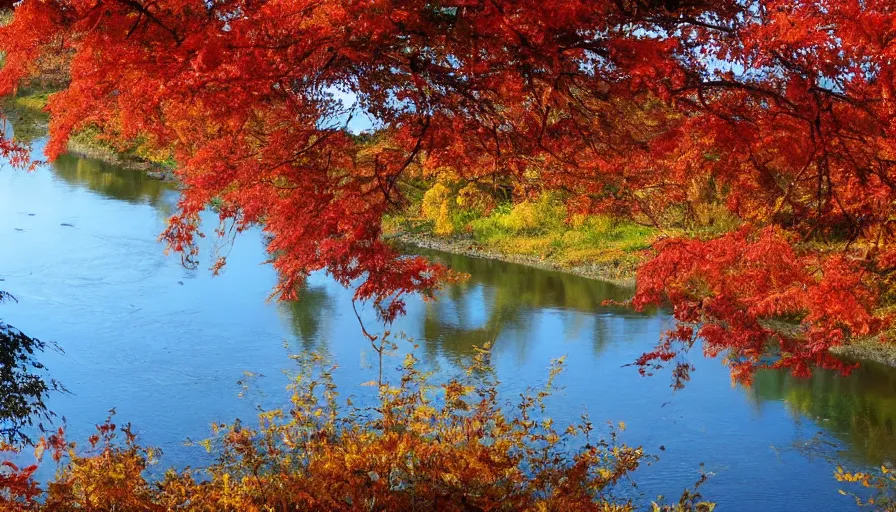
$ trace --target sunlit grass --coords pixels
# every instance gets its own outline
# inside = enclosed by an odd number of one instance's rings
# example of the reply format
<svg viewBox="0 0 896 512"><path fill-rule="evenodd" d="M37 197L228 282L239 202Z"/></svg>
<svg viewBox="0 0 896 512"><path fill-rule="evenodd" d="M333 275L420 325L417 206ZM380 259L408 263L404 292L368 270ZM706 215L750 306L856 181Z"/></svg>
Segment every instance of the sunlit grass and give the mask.
<svg viewBox="0 0 896 512"><path fill-rule="evenodd" d="M412 205L404 215L392 215L383 220L386 233L399 233L433 235L448 239L472 239L480 249L509 256L522 257L547 263L559 268L588 267L606 277L617 279L630 279L649 248L661 233L657 229L607 215L571 215L562 199L548 193L538 198L517 202L493 203L488 209L456 204L454 196L446 187L432 188L441 194L426 193L431 205L425 201Z"/></svg>
<svg viewBox="0 0 896 512"><path fill-rule="evenodd" d="M30 92L16 97L11 100L19 107L40 111L43 112L49 100L49 97L52 93L48 91L41 91L37 92Z"/></svg>
<svg viewBox="0 0 896 512"><path fill-rule="evenodd" d="M49 114L44 110L51 92L41 91L43 92L24 92L17 96L9 98L3 102L2 107L3 113L13 125L15 139L22 142L29 142L46 135L49 121Z"/></svg>
<svg viewBox="0 0 896 512"><path fill-rule="evenodd" d="M555 260L563 265L572 266L592 263L611 266L620 270L633 271L642 257L639 253L648 248L659 234L656 229L603 215L569 217L566 208L562 203L546 196L535 202L527 202L499 207L490 215L469 222L469 231L477 242L505 253L519 254Z"/></svg>

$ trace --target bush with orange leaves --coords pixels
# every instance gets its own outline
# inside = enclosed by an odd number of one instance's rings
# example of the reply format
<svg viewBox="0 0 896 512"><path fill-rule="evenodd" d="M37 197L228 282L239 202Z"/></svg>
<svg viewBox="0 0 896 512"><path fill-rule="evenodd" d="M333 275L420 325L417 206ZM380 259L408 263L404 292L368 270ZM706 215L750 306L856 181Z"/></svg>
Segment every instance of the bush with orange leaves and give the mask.
<svg viewBox="0 0 896 512"><path fill-rule="evenodd" d="M852 496L859 507L867 507L886 512L896 512L896 469L891 465L882 465L879 470L867 471L849 471L838 465L834 476L837 481L863 487L862 493L840 489L840 494Z"/></svg>
<svg viewBox="0 0 896 512"><path fill-rule="evenodd" d="M10 464L0 478L0 509L13 512L86 510L91 511L403 511L407 510L470 511L506 510L561 511L633 511L632 502L615 500L613 491L622 488L644 457L642 450L617 443L615 428L606 439L595 440L592 425L584 415L580 424L558 432L550 419L540 419L554 377L562 366L562 360L554 361L546 387L526 393L511 409L501 405L494 376L487 365L487 351L475 357L465 376L436 385L416 367L414 356L407 356L401 368L401 379L396 386L380 385L380 404L367 410L348 403L345 411L337 405L337 393L327 361L316 355L296 356L301 368L290 387L291 407L262 413L256 429L237 424L212 426L216 435L201 444L217 455L217 463L201 470L168 471L164 478L153 483L143 476L148 465L155 463L156 452L138 445L128 426L119 430L110 420L100 426L84 454L57 435L46 439L37 448L38 459L46 449L60 465L54 481L41 491L32 477L35 467L20 469ZM678 504L650 506L655 510L713 510L695 491L686 491Z"/></svg>

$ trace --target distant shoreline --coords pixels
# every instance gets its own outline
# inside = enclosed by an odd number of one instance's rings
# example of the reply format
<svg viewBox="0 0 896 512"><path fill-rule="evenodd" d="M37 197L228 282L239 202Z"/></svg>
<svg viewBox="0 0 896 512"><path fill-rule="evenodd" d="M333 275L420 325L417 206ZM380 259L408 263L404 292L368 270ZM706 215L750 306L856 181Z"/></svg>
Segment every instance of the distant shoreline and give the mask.
<svg viewBox="0 0 896 512"><path fill-rule="evenodd" d="M72 138L68 141L67 149L69 153L80 157L98 160L120 167L127 170L147 173L148 177L162 181L172 182L176 181L173 169L136 157L126 156L105 147Z"/></svg>
<svg viewBox="0 0 896 512"><path fill-rule="evenodd" d="M627 273L621 276L614 276L608 265L591 264L563 265L551 260L528 255L510 254L496 251L485 248L478 244L473 239L456 237L444 238L433 235L416 233L397 233L392 235L386 235L391 239L412 246L468 256L502 261L524 265L547 270L562 272L590 279L604 281L622 287L634 289L635 285L635 277L633 273Z"/></svg>

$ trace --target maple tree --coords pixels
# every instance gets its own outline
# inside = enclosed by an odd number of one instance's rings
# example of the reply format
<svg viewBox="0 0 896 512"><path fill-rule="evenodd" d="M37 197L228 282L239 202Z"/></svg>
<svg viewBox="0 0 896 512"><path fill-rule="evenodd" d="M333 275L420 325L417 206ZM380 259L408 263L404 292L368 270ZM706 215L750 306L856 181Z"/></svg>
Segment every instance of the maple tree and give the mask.
<svg viewBox="0 0 896 512"><path fill-rule="evenodd" d="M70 82L51 98L50 159L61 154L72 131L98 126L112 140L139 140L174 152L185 195L164 237L188 262L195 262L199 212L215 198L223 220L233 221L237 231L259 222L271 236L272 261L283 277L279 292L288 297L310 272L325 269L339 282L356 285L357 299L373 299L386 321L403 311L402 295L418 291L429 295L448 274L446 269L397 252L381 238L381 218L405 203L401 180L409 173L446 173L471 183L496 178L564 193L578 213L606 212L664 226L671 212L693 209L696 196L719 205L743 225L714 239L668 240L656 245L656 257L641 269L635 306L671 302L680 325L642 364L672 359L674 345L702 338L709 353L727 349L736 376L747 378L755 368L776 365L804 375L812 365L847 369L826 351L852 337L877 334L890 323L881 307L892 301L893 203L896 198L893 96L896 6L889 0L719 0L447 0L25 0L15 5L13 21L0 30L6 61L0 75L0 94L13 94L45 55L69 52ZM363 111L375 120L376 135L357 138L346 131L347 119ZM783 316L798 326L787 335L767 323ZM357 95L357 106L339 101L338 90Z"/></svg>

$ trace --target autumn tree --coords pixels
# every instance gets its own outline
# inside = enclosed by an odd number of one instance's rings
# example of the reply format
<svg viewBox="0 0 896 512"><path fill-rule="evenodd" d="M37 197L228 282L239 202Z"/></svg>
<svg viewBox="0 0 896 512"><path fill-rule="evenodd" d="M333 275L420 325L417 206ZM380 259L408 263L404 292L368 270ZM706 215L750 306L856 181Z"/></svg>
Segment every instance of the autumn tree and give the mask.
<svg viewBox="0 0 896 512"><path fill-rule="evenodd" d="M854 337L877 334L890 320L881 307L892 300L894 168L894 54L896 50L896 4L888 0L719 0L457 0L441 2L406 0L24 0L15 6L13 22L0 31L6 62L0 74L0 93L12 95L49 53L71 52L70 81L51 98L50 159L60 155L73 131L95 126L112 139L140 139L175 152L184 195L165 235L171 247L194 264L200 212L214 198L222 205L219 216L240 231L258 222L271 235L270 250L282 277L279 294L289 297L311 271L326 270L342 284L355 284L357 299L372 299L387 321L403 311L402 295L419 291L429 296L447 274L445 269L395 251L381 237L381 216L403 204L402 177L419 169L448 169L465 182L493 177L564 191L580 212L611 212L662 227L701 190L737 218L742 227L717 239L666 240L655 247L656 255L640 272L635 306L671 302L680 325L643 364L674 358L675 346L703 339L708 353L727 350L736 375L748 377L756 367L784 367L804 375L812 366L843 367L827 350ZM375 119L376 137L355 138L346 130L347 119L363 111ZM784 332L769 321L784 318L797 326ZM356 106L339 101L340 90L358 97Z"/></svg>

